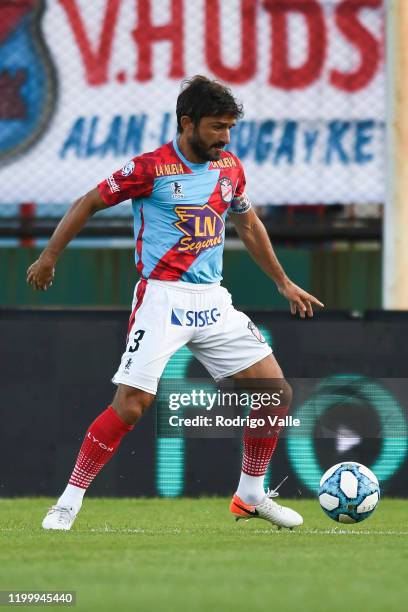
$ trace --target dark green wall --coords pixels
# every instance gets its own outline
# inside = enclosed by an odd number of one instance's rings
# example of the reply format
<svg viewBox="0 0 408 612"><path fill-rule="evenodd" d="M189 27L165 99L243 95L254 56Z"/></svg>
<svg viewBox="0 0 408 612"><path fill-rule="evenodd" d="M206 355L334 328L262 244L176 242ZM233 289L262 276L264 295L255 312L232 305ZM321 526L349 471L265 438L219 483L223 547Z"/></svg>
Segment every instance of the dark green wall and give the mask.
<svg viewBox="0 0 408 612"><path fill-rule="evenodd" d="M59 262L53 287L46 293L33 291L25 282L26 270L41 251L33 248L1 248L0 253L0 306L48 305L63 306L122 306L129 307L135 282L137 278L133 261L133 252L123 249L86 249L70 248L64 253ZM342 251L278 248L277 254L288 275L297 283L320 298L328 308L360 310L381 308L381 251L352 248ZM274 285L243 250L227 250L224 256L224 284L231 292L236 306L251 309L281 309L287 307L286 302L277 292Z"/></svg>

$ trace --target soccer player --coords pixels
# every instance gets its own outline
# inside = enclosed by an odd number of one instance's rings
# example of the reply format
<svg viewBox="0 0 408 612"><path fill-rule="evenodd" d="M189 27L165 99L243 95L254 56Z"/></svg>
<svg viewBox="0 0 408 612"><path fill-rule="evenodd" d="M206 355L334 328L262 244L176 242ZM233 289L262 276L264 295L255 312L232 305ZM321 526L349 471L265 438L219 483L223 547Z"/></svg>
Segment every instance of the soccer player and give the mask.
<svg viewBox="0 0 408 612"><path fill-rule="evenodd" d="M94 478L117 450L123 437L131 431L143 413L153 402L161 375L170 357L186 344L216 381L230 376L244 383L260 379L279 382L279 387L285 390L280 416L286 413L290 399L290 389L270 348L246 315L234 309L229 292L220 286L226 217L228 213L240 237L251 255L289 301L292 314L312 317L314 306L323 307L322 303L292 282L279 264L264 226L257 216L245 191L245 173L239 160L233 153L224 150L230 141L230 131L242 115L242 107L224 85L201 76L196 76L185 83L177 100L177 137L154 151L136 157L73 204L60 222L45 249L27 271L27 281L37 289L46 290L52 285L57 260L63 250L94 213L128 199L132 200L136 246L136 266L140 279L136 286L128 330L126 348L113 381L118 387L112 402L88 428L68 484L56 504L49 510L42 523L44 529L69 530L81 507L84 495ZM292 528L302 524L303 518L292 509L280 506L272 499L277 493L264 491L264 476L277 443L278 428L256 437L246 426L244 430L244 448L241 477L229 510L238 518L263 518L280 527Z"/></svg>

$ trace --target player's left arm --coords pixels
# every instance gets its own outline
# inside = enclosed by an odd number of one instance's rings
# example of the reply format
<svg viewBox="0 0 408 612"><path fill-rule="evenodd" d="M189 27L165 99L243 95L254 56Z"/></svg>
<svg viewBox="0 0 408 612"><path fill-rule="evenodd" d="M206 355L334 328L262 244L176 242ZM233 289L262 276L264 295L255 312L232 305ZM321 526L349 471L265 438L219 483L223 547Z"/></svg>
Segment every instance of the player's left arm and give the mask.
<svg viewBox="0 0 408 612"><path fill-rule="evenodd" d="M315 297L302 289L289 279L278 260L273 248L265 227L252 207L248 207L246 212L235 213L231 210L232 214L229 217L233 222L237 232L251 256L263 271L275 282L280 293L289 301L291 313L295 315L297 311L303 319L307 315L312 318L313 314L313 306L324 308L324 304Z"/></svg>

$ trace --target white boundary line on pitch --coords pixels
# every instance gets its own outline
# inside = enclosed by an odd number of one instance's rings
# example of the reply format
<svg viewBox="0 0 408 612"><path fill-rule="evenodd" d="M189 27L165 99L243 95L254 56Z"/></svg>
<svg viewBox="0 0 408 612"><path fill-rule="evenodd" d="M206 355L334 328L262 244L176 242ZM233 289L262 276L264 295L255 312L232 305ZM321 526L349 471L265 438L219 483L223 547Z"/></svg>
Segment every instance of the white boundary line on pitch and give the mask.
<svg viewBox="0 0 408 612"><path fill-rule="evenodd" d="M385 535L408 536L408 531L379 530L370 530L366 529L362 530L348 529L338 529L335 528L331 529L304 529L294 530L293 533L308 535ZM256 530L252 533L258 533L269 534L272 532L269 530Z"/></svg>
<svg viewBox="0 0 408 612"><path fill-rule="evenodd" d="M156 530L152 529L134 528L114 528L107 526L101 528L79 529L72 530L72 533L82 534L91 533L110 533L121 534L129 533L145 535L195 535L190 530L176 529L160 529ZM376 530L334 529L302 529L289 532L299 535L332 535L337 536L364 535L387 536L408 536L408 531ZM289 531L285 530L280 531L273 527L269 529L259 529L248 531L249 534L270 535L279 535ZM16 532L31 531L29 527L25 528L14 528L0 527L0 532Z"/></svg>
<svg viewBox="0 0 408 612"><path fill-rule="evenodd" d="M299 535L379 535L408 536L408 531L379 530L331 529L302 529L298 530L294 530L290 533L295 533ZM152 529L134 528L122 529L111 528L106 526L105 528L92 528L89 530L93 533L131 533L149 535L164 535L195 534L189 530L173 529L162 529L156 530ZM261 530L252 530L247 533L254 534L263 534L267 535L276 534L280 535L288 530L280 531L273 526L269 529Z"/></svg>

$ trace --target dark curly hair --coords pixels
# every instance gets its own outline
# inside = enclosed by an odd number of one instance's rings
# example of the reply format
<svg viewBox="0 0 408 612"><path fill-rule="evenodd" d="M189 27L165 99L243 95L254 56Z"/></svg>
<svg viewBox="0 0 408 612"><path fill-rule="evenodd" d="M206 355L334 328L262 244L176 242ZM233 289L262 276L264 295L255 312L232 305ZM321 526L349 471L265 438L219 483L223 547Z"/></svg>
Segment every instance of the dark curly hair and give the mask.
<svg viewBox="0 0 408 612"><path fill-rule="evenodd" d="M197 126L201 118L208 116L213 116L230 115L237 119L243 117L243 105L237 102L229 88L214 80L211 80L204 76L197 75L182 82L182 90L177 99L176 111L178 132L182 133L181 116L189 116L193 121Z"/></svg>

